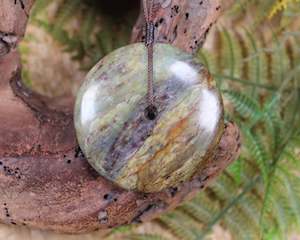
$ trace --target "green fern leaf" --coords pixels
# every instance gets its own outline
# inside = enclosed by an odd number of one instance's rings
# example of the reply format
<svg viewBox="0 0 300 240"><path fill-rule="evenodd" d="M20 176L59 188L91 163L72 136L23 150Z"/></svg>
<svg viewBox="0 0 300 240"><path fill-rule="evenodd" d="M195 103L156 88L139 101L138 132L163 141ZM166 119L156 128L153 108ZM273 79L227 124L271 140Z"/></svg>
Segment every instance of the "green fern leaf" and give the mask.
<svg viewBox="0 0 300 240"><path fill-rule="evenodd" d="M255 120L259 118L262 115L259 104L251 98L246 95L239 92L227 90L225 92L224 90L224 95L231 101L234 106L236 111L243 117L250 118Z"/></svg>
<svg viewBox="0 0 300 240"><path fill-rule="evenodd" d="M257 134L253 134L250 130L247 129L243 129L244 137L244 138L246 145L251 157L256 161L259 167L262 174L263 178L266 183L268 182L268 174L269 174L268 170L268 166L270 163L270 158L268 152L259 136Z"/></svg>

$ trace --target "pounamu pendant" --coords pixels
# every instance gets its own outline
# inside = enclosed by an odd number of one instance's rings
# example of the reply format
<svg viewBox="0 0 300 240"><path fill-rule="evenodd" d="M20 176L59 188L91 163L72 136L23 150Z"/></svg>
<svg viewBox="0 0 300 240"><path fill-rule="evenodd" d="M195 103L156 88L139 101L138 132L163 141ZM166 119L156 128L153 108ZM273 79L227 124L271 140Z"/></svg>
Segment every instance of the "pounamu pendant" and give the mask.
<svg viewBox="0 0 300 240"><path fill-rule="evenodd" d="M98 173L125 189L144 192L157 192L169 187L174 187L192 178L211 154L221 137L224 125L222 99L205 67L193 56L167 44L155 44L154 51L154 99L158 113L154 120L147 119L145 112L147 105L147 50L143 43L137 43L116 50L101 60L88 74L85 81L79 91L76 101L74 118L77 136L80 146L89 162Z"/></svg>

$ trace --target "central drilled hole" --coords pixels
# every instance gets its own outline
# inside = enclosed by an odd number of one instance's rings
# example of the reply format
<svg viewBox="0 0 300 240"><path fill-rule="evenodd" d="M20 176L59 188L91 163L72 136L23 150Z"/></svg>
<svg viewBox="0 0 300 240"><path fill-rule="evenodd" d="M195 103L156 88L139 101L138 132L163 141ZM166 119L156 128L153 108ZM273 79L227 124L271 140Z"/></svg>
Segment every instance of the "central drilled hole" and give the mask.
<svg viewBox="0 0 300 240"><path fill-rule="evenodd" d="M149 105L145 110L145 115L147 119L151 120L155 120L158 114L158 112L157 107L153 105Z"/></svg>

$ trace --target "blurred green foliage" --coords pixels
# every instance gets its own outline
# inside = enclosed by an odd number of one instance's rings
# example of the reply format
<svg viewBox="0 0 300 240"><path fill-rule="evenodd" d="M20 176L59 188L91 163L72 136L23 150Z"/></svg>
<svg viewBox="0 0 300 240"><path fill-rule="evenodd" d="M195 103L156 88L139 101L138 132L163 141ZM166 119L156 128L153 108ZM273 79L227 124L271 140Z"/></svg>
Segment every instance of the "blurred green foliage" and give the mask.
<svg viewBox="0 0 300 240"><path fill-rule="evenodd" d="M125 7L123 12L121 8L114 16L101 9L102 6L107 8L106 4L100 4L99 1L93 0L60 0L56 1L58 5L54 18L50 20L44 17L45 16L44 12L50 4L53 4L53 1L47 0L38 0L34 7L31 16L31 22L42 28L53 36L53 38L63 46L65 51L70 53L73 59L81 62L82 68L84 70L88 70L100 59L108 53L115 49L129 43L131 29L137 16L137 9L131 10L132 9L127 10L124 4L119 5L119 8ZM75 29L68 24L75 19L80 26Z"/></svg>

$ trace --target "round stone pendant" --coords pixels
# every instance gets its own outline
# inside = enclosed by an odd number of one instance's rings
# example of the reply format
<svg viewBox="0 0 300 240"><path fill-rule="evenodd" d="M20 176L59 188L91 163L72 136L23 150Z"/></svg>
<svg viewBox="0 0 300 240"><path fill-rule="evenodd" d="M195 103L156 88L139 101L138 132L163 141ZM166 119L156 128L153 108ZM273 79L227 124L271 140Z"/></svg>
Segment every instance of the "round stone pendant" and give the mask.
<svg viewBox="0 0 300 240"><path fill-rule="evenodd" d="M215 87L212 79L205 68L193 56L167 44L155 44L154 51L154 99L157 109L157 116L152 120L148 119L144 112L147 107L147 51L143 43L138 43L121 48L113 52L104 58L90 71L77 96L74 118L78 141L87 159L96 171L103 176L125 189L146 192L156 192L168 187L174 187L189 179L198 171L214 149L220 139L224 127L222 99Z"/></svg>

